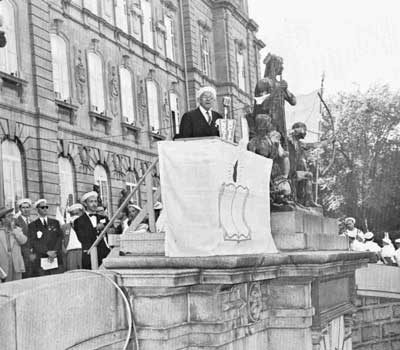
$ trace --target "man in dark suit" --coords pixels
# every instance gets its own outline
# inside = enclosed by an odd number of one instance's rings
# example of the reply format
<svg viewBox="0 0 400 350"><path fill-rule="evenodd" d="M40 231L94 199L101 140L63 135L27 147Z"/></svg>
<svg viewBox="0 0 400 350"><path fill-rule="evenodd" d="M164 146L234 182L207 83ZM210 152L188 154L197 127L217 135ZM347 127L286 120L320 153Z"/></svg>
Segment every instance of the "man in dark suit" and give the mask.
<svg viewBox="0 0 400 350"><path fill-rule="evenodd" d="M73 226L78 238L82 245L83 254L82 257L82 267L85 269L91 269L91 262L90 257L87 253L88 250L93 244L108 222L107 218L95 213L98 205L98 196L97 192L93 191L84 194L81 199L81 203L85 206L86 210L81 216L74 221ZM104 257L108 256L109 250L104 239L98 244L98 265L100 266Z"/></svg>
<svg viewBox="0 0 400 350"><path fill-rule="evenodd" d="M21 228L24 235L28 238L28 226L31 222L30 217L30 213L32 206L32 201L28 198L23 198L25 199L20 199L17 203L20 212L18 216L16 217L15 222L16 226ZM28 243L27 243L23 245L22 244L21 249L23 258L25 266L25 271L26 272L22 273L22 278L28 278L32 277L32 264L29 257L30 253L30 249Z"/></svg>
<svg viewBox="0 0 400 350"><path fill-rule="evenodd" d="M203 87L198 91L199 107L184 114L181 119L179 135L177 135L177 138L192 138L214 136L219 136L219 131L216 123L217 119L223 118L220 114L211 110L216 100L216 92L214 88L210 87Z"/></svg>
<svg viewBox="0 0 400 350"><path fill-rule="evenodd" d="M46 199L40 199L33 205L36 207L39 217L28 225L28 246L30 247L32 254L33 276L52 275L63 272L62 265L62 244L63 234L58 220L52 219L47 217L48 205ZM48 266L44 266L54 264L54 267Z"/></svg>

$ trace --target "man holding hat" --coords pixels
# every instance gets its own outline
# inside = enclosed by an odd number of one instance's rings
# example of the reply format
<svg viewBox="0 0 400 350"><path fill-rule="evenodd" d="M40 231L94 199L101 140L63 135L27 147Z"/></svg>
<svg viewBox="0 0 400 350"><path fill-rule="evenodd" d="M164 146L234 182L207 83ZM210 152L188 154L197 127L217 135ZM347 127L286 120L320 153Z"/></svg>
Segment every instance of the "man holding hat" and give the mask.
<svg viewBox="0 0 400 350"><path fill-rule="evenodd" d="M216 99L216 91L212 86L207 86L200 89L197 94L199 102L199 107L186 113L183 115L180 123L179 138L191 138L215 136L219 136L219 131L216 125L216 120L222 118L220 114L212 110Z"/></svg>
<svg viewBox="0 0 400 350"><path fill-rule="evenodd" d="M0 232L0 280L9 281L18 280L22 278L22 274L25 270L25 268L20 246L26 243L27 239L20 228L15 226L14 216L12 208L1 207L0 210L0 219L1 223Z"/></svg>
<svg viewBox="0 0 400 350"><path fill-rule="evenodd" d="M52 275L62 272L62 267L63 263L62 258L62 243L63 235L59 221L48 217L48 209L49 207L46 199L40 199L34 203L34 206L37 210L39 217L28 225L28 243L32 253L31 258L33 262L33 275L36 276Z"/></svg>
<svg viewBox="0 0 400 350"><path fill-rule="evenodd" d="M28 198L23 198L18 201L17 204L20 214L16 217L15 224L22 229L23 234L28 238L28 226L31 222L30 215L32 204L31 200ZM25 265L25 273L21 276L24 278L28 278L32 277L32 265L29 257L30 253L30 250L27 243L21 247L21 248L24 261Z"/></svg>
<svg viewBox="0 0 400 350"><path fill-rule="evenodd" d="M80 200L86 210L81 216L74 221L73 227L82 246L83 253L82 258L82 268L87 269L91 269L91 262L90 257L87 252L107 224L107 219L97 214L96 210L98 206L98 193L95 191L85 193ZM109 249L103 239L99 244L97 248L98 250L98 265L100 266L103 259L109 254Z"/></svg>
<svg viewBox="0 0 400 350"><path fill-rule="evenodd" d="M82 269L82 245L78 238L73 226L74 221L82 215L84 211L83 205L79 203L76 203L67 208L67 210L70 216L68 222L61 227L64 233L64 247L66 252L65 259L65 269L66 271L78 269Z"/></svg>

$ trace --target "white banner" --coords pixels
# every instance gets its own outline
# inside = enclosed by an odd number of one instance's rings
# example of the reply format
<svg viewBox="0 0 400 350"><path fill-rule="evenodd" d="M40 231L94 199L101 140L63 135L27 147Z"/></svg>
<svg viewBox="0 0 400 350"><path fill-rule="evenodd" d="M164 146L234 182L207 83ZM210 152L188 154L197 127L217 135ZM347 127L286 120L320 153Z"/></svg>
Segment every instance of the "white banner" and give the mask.
<svg viewBox="0 0 400 350"><path fill-rule="evenodd" d="M169 141L159 142L160 171L162 198L167 217L166 232L166 255L172 257L273 253L277 252L271 233L270 223L269 185L272 160L260 156L218 139L205 139L181 141Z"/></svg>

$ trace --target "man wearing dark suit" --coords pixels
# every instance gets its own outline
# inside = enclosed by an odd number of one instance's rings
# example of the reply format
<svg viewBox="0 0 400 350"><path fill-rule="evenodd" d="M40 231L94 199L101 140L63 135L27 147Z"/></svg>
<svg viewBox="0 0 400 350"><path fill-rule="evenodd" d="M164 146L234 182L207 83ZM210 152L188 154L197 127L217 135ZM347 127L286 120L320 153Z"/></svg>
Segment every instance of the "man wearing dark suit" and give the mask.
<svg viewBox="0 0 400 350"><path fill-rule="evenodd" d="M30 214L32 203L29 198L23 198L25 199L20 199L17 203L20 213L15 220L15 224L22 229L23 234L28 238L28 226L30 222ZM22 275L22 278L27 278L32 277L32 264L30 260L30 249L28 243L22 245L21 248L23 258L25 266L25 271Z"/></svg>
<svg viewBox="0 0 400 350"><path fill-rule="evenodd" d="M48 206L46 199L39 199L35 204L39 217L28 225L28 244L31 250L33 259L33 276L40 276L57 274L63 272L62 265L62 244L63 234L58 220L47 218ZM43 269L43 259L47 259L50 264L57 260L58 267L47 269Z"/></svg>
<svg viewBox="0 0 400 350"><path fill-rule="evenodd" d="M87 269L91 269L91 260L87 252L107 224L108 220L106 217L96 214L96 211L98 204L97 200L98 196L97 192L93 191L84 194L81 199L81 203L85 206L86 210L81 216L74 221L73 226L78 238L82 245L83 254L82 257L82 268ZM103 259L108 255L109 251L104 239L98 244L98 266L100 266Z"/></svg>
<svg viewBox="0 0 400 350"><path fill-rule="evenodd" d="M214 136L219 136L219 131L216 123L217 119L223 118L220 114L211 110L216 100L216 92L214 88L210 87L204 87L200 89L198 94L199 98L199 107L184 114L181 119L179 135L177 135L177 138L192 138Z"/></svg>

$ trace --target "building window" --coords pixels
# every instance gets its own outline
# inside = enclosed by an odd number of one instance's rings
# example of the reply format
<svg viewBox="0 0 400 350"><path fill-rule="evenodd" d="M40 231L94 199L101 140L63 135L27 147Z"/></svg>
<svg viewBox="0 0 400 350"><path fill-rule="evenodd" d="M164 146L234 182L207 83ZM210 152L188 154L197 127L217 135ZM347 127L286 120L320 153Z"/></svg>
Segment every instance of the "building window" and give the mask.
<svg viewBox="0 0 400 350"><path fill-rule="evenodd" d="M179 133L180 114L179 113L179 103L177 94L173 92L170 92L169 97L171 116L172 123L173 129L173 135L171 136L174 136Z"/></svg>
<svg viewBox="0 0 400 350"><path fill-rule="evenodd" d="M24 186L22 164L22 158L21 153L16 143L8 140L5 140L1 145L2 168L3 184L4 202L5 206L11 208L15 208L17 200L22 198L24 194Z"/></svg>
<svg viewBox="0 0 400 350"><path fill-rule="evenodd" d="M132 192L137 186L138 179L137 174L133 171L129 171L127 172L126 183L126 188L128 192ZM140 207L140 190L139 188L133 196L131 200L135 205L139 205Z"/></svg>
<svg viewBox="0 0 400 350"><path fill-rule="evenodd" d="M153 36L153 31L152 14L152 10L150 1L146 0L142 0L143 25L143 42L147 45L152 48L154 47Z"/></svg>
<svg viewBox="0 0 400 350"><path fill-rule="evenodd" d="M110 204L110 191L108 175L106 169L101 165L96 165L95 169L94 170L94 174L95 184L99 186L101 202L105 209L107 209L109 214L111 209Z"/></svg>
<svg viewBox="0 0 400 350"><path fill-rule="evenodd" d="M174 30L174 23L171 17L167 16L164 17L164 21L166 32L166 56L172 60L174 60L174 45L175 41Z"/></svg>
<svg viewBox="0 0 400 350"><path fill-rule="evenodd" d="M71 162L68 158L64 157L59 157L58 160L59 170L60 192L60 205L61 213L64 213L67 207L73 204L75 200L74 181L74 173L73 166Z"/></svg>
<svg viewBox="0 0 400 350"><path fill-rule="evenodd" d="M127 7L128 5L126 0L117 0L115 4L116 22L116 26L126 33L128 32L128 24Z"/></svg>
<svg viewBox="0 0 400 350"><path fill-rule="evenodd" d="M157 87L154 81L148 80L146 84L147 92L147 100L149 119L149 125L151 132L155 133L159 133L161 132L160 128L159 107L158 94Z"/></svg>
<svg viewBox="0 0 400 350"><path fill-rule="evenodd" d="M84 8L88 9L90 11L95 15L97 16L98 14L98 1L96 0L84 0Z"/></svg>
<svg viewBox="0 0 400 350"><path fill-rule="evenodd" d="M208 76L210 75L210 58L209 43L208 39L206 35L202 35L201 38L201 69L204 74Z"/></svg>
<svg viewBox="0 0 400 350"><path fill-rule="evenodd" d="M2 29L6 32L7 43L5 47L0 49L0 70L6 73L11 74L18 76L18 64L17 51L16 36L15 13L14 8L12 4L9 0L2 0L0 3L0 13L3 19L3 25Z"/></svg>
<svg viewBox="0 0 400 350"><path fill-rule="evenodd" d="M134 5L131 8L130 17L129 15L130 25L130 34L135 37L135 38L140 40L141 28L141 20L142 14L141 9Z"/></svg>
<svg viewBox="0 0 400 350"><path fill-rule="evenodd" d="M121 88L120 86L121 95L122 117L123 122L127 122L127 123L131 124L135 122L135 116L133 96L133 92L132 75L130 71L124 67L120 67L119 72L120 76L120 80Z"/></svg>
<svg viewBox="0 0 400 350"><path fill-rule="evenodd" d="M65 41L59 36L55 34L51 34L50 36L52 60L53 78L54 91L57 98L61 100L65 100L69 99L70 95L70 89L68 68L67 47Z"/></svg>
<svg viewBox="0 0 400 350"><path fill-rule="evenodd" d="M113 14L114 6L113 0L102 0L102 17L109 23L113 24L114 22ZM118 4L118 1L117 2Z"/></svg>
<svg viewBox="0 0 400 350"><path fill-rule="evenodd" d="M238 48L237 47L236 58L237 76L237 80L239 88L243 90L245 90L245 73L244 58L243 51Z"/></svg>
<svg viewBox="0 0 400 350"><path fill-rule="evenodd" d="M88 67L89 79L90 101L90 110L99 113L105 113L105 106L104 85L104 81L102 61L99 55L93 52L88 52Z"/></svg>

